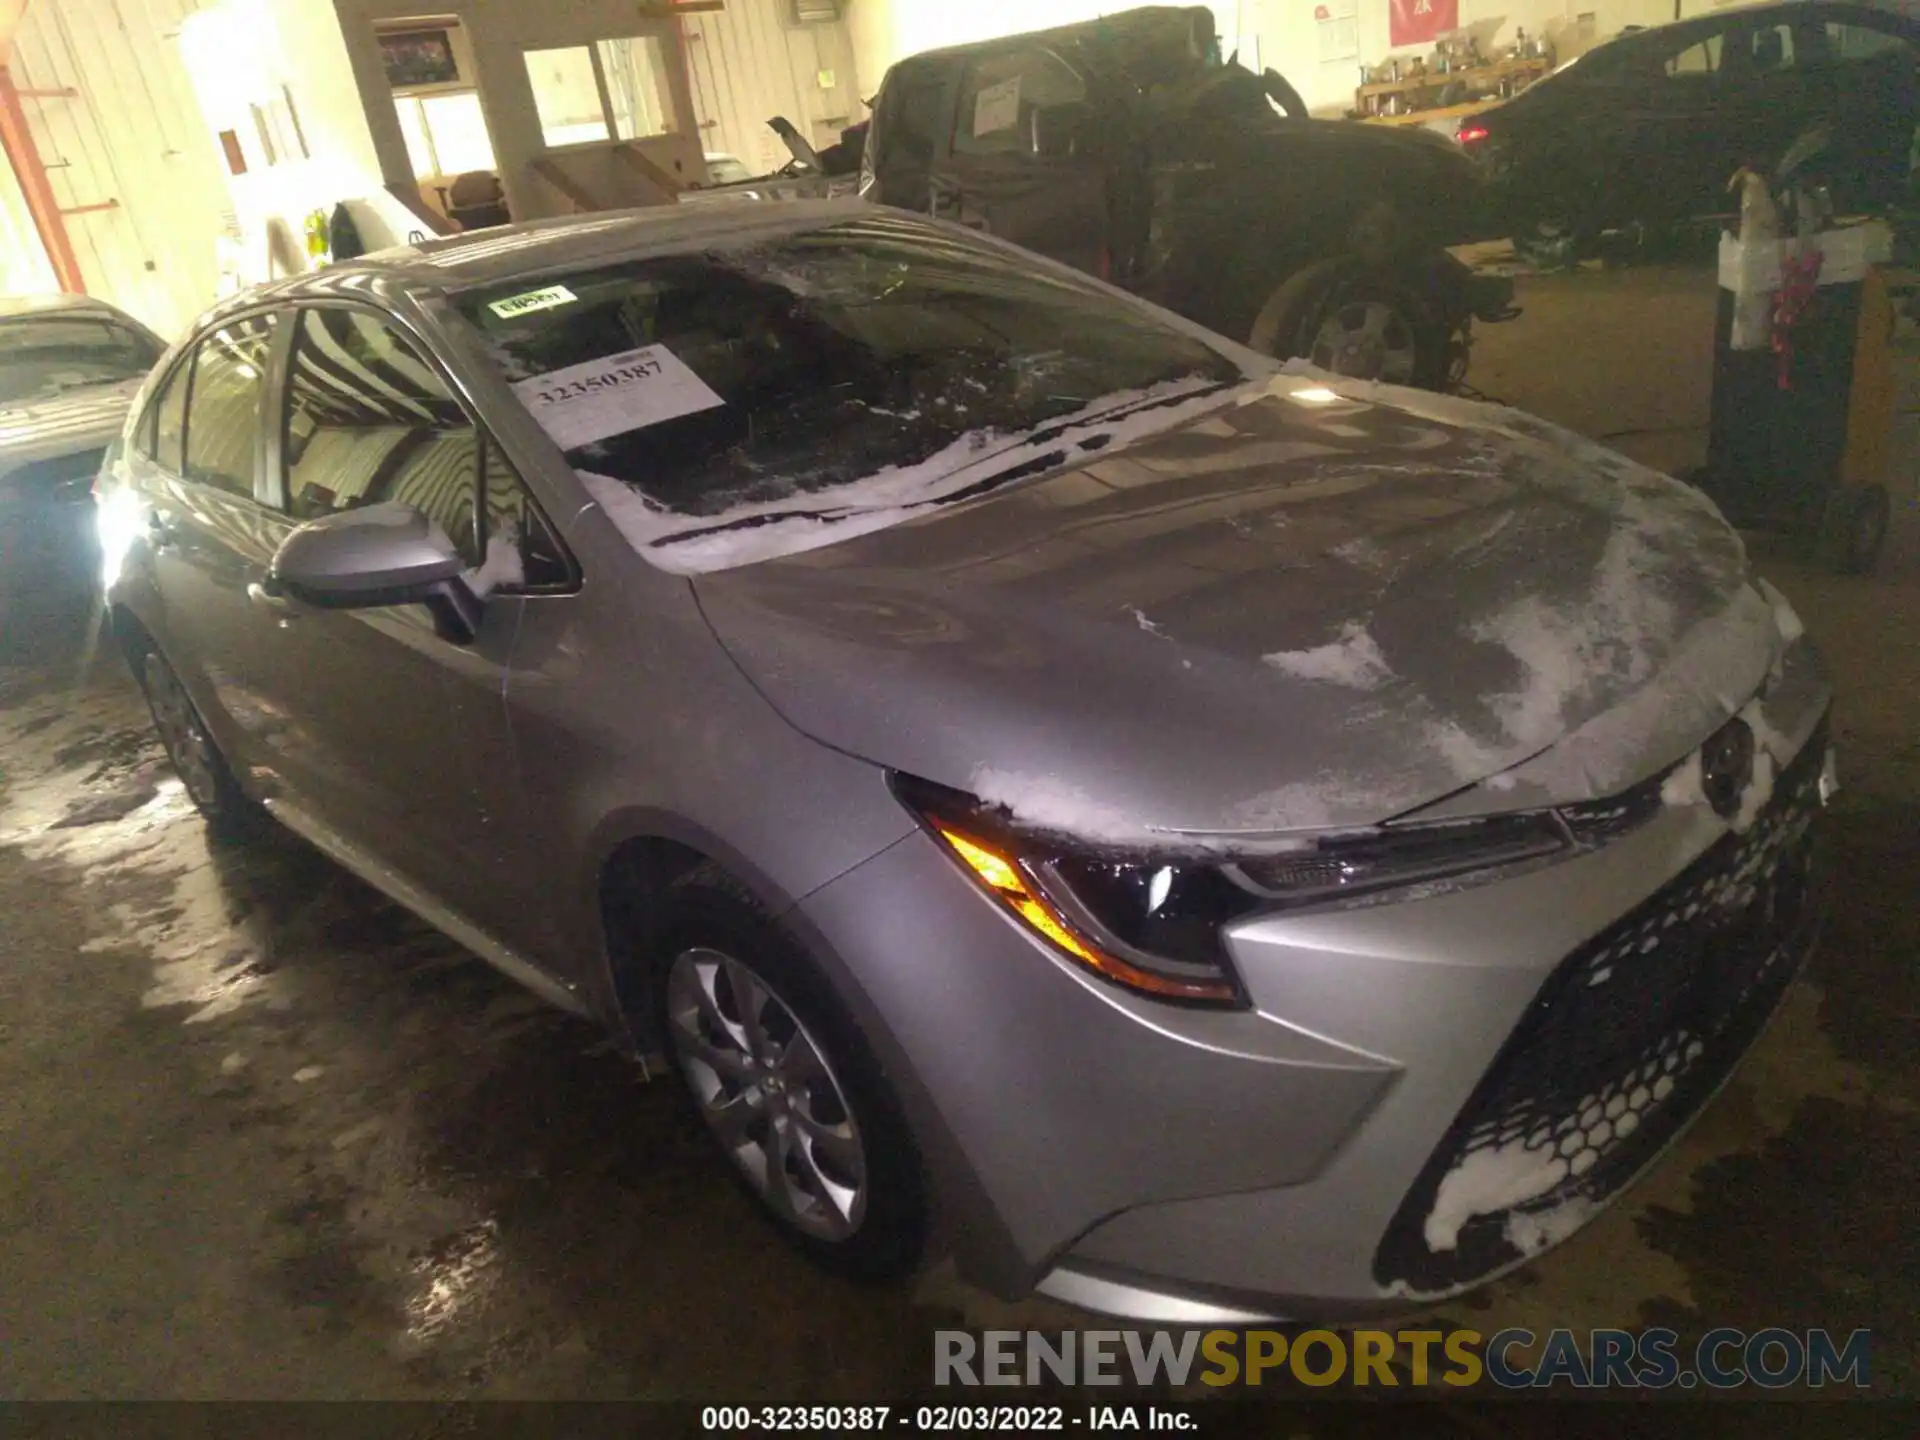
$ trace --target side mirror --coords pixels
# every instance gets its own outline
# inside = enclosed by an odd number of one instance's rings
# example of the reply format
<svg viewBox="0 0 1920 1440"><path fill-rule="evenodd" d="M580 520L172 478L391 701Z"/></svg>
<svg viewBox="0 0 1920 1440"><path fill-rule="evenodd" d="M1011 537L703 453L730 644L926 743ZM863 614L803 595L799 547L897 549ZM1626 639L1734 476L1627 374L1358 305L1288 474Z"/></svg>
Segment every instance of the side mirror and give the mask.
<svg viewBox="0 0 1920 1440"><path fill-rule="evenodd" d="M440 527L416 508L397 502L387 502L332 514L302 525L287 536L274 555L264 590L322 609L362 609L420 603L430 608L441 636L455 643L470 643L478 632L484 606L463 577L468 566Z"/></svg>
<svg viewBox="0 0 1920 1440"><path fill-rule="evenodd" d="M1091 108L1082 102L1055 106L1034 108L1031 112L1031 146L1033 154L1045 158L1066 158L1074 154L1084 136L1089 133L1092 117Z"/></svg>

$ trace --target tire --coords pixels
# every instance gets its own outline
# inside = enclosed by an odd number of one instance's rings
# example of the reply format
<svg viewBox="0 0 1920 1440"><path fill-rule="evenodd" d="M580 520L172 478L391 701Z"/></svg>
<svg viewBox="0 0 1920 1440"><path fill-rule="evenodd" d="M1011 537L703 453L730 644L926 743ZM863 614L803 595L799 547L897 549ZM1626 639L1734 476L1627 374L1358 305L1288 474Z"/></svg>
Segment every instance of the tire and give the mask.
<svg viewBox="0 0 1920 1440"><path fill-rule="evenodd" d="M1890 525L1891 507L1889 494L1881 485L1843 486L1830 499L1823 515L1819 545L1822 561L1839 574L1868 575L1877 567Z"/></svg>
<svg viewBox="0 0 1920 1440"><path fill-rule="evenodd" d="M1550 271L1574 268L1593 239L1570 222L1555 218L1540 218L1517 225L1511 240L1517 258L1536 270Z"/></svg>
<svg viewBox="0 0 1920 1440"><path fill-rule="evenodd" d="M1435 319L1429 306L1411 287L1391 275L1357 270L1345 262L1324 262L1296 274L1276 288L1257 317L1249 337L1250 347L1275 358L1303 357L1336 374L1431 389L1445 389L1454 358L1445 325Z"/></svg>
<svg viewBox="0 0 1920 1440"><path fill-rule="evenodd" d="M743 889L712 864L702 864L674 884L667 898L653 980L660 1024L694 1110L726 1155L735 1176L783 1236L825 1268L875 1282L899 1276L918 1263L925 1232L924 1189L918 1155L894 1094L872 1052L805 953Z"/></svg>
<svg viewBox="0 0 1920 1440"><path fill-rule="evenodd" d="M133 664L160 739L187 793L212 830L226 837L246 834L259 818L259 807L245 795L198 710L169 663L157 648L147 643L138 652Z"/></svg>

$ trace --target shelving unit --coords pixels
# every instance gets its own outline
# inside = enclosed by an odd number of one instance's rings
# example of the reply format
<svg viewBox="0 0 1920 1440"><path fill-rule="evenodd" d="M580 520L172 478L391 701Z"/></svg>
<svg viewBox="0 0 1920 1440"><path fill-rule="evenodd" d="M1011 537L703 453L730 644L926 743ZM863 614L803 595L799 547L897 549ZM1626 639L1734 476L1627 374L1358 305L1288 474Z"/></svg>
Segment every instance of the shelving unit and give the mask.
<svg viewBox="0 0 1920 1440"><path fill-rule="evenodd" d="M1475 67L1442 72L1429 70L1397 80L1359 85L1355 92L1355 108L1362 118L1374 123L1404 125L1473 114L1499 103L1498 91L1504 82L1519 81L1515 89L1548 73L1554 63L1546 57L1510 58ZM1478 98L1448 106L1417 106L1396 114L1379 113L1383 102L1393 96L1434 96L1457 84Z"/></svg>

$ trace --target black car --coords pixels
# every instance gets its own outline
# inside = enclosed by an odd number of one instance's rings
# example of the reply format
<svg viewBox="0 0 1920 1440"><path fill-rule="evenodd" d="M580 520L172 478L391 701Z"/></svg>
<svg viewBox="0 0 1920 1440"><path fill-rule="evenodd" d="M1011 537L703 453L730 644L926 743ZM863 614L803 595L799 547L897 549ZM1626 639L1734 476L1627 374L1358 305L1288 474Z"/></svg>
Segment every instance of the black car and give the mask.
<svg viewBox="0 0 1920 1440"><path fill-rule="evenodd" d="M1798 138L1822 124L1831 128L1819 174L1842 212L1884 209L1908 195L1911 150L1920 109L1920 25L1896 13L1825 1L1746 7L1623 34L1591 49L1505 104L1461 122L1459 140L1484 165L1505 230L1525 246L1543 237L1567 237L1576 245L1604 231L1636 224L1663 227L1736 209L1728 181L1741 165L1769 171Z"/></svg>
<svg viewBox="0 0 1920 1440"><path fill-rule="evenodd" d="M916 55L891 66L878 93L863 153L861 195L973 225L1111 281L1271 355L1302 355L1342 373L1442 389L1463 374L1471 323L1510 316L1511 282L1474 275L1443 248L1482 234L1478 179L1470 160L1441 135L1307 118L1296 92L1273 70L1257 75L1218 56L1211 11L1197 7L1144 7L1083 24Z"/></svg>

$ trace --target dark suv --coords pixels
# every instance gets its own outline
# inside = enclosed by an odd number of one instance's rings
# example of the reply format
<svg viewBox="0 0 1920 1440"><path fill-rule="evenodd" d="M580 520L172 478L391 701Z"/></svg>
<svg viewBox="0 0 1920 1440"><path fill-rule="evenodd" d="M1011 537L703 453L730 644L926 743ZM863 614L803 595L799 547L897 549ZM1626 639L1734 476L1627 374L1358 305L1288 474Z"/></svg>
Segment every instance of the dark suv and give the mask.
<svg viewBox="0 0 1920 1440"><path fill-rule="evenodd" d="M1455 144L1429 132L1307 118L1297 93L1272 69L1259 76L1218 56L1210 10L1198 7L1141 7L1102 20L917 55L891 67L875 100L862 163L863 196L974 225L1106 278L1272 356L1303 355L1339 373L1444 389L1464 374L1471 322L1511 316L1511 282L1473 274L1442 247L1475 238L1481 209L1475 168Z"/></svg>

